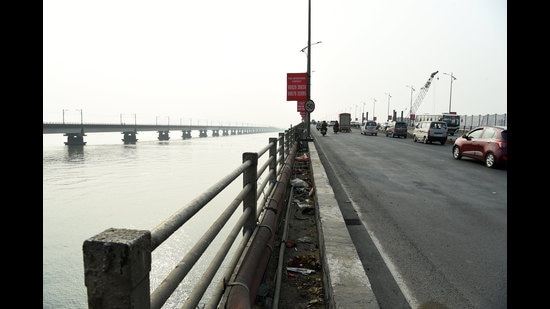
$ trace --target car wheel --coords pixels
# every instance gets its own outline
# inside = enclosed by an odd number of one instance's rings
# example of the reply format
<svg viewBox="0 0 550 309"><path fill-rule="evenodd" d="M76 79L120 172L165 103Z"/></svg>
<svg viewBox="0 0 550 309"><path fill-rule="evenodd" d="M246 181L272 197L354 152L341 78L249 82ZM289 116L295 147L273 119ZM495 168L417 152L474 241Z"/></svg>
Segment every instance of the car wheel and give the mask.
<svg viewBox="0 0 550 309"><path fill-rule="evenodd" d="M490 168L494 168L495 166L495 159L494 154L490 153L487 153L485 159L485 165Z"/></svg>
<svg viewBox="0 0 550 309"><path fill-rule="evenodd" d="M424 144L428 144L428 140L425 136L423 139L423 142Z"/></svg>
<svg viewBox="0 0 550 309"><path fill-rule="evenodd" d="M441 142L440 140L441 145L444 145L446 142L446 140L442 140Z"/></svg>
<svg viewBox="0 0 550 309"><path fill-rule="evenodd" d="M453 149L453 158L457 160L459 160L463 157L462 156L460 152L460 150L458 146L454 146Z"/></svg>
<svg viewBox="0 0 550 309"><path fill-rule="evenodd" d="M417 136L415 135L413 135L413 142L417 142L418 140L417 141Z"/></svg>

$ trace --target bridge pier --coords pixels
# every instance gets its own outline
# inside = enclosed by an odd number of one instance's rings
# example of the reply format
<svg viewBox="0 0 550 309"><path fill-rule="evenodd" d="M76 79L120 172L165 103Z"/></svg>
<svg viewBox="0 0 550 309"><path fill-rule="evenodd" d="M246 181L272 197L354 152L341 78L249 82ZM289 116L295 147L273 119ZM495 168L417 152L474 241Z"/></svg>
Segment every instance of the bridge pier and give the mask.
<svg viewBox="0 0 550 309"><path fill-rule="evenodd" d="M65 142L65 145L72 146L82 146L86 144L84 141L83 137L86 136L84 133L65 133L64 136L67 136L67 142Z"/></svg>
<svg viewBox="0 0 550 309"><path fill-rule="evenodd" d="M229 134L227 129L223 129L223 131L222 135L224 136L228 136Z"/></svg>
<svg viewBox="0 0 550 309"><path fill-rule="evenodd" d="M182 138L185 139L191 138L191 130L182 130Z"/></svg>
<svg viewBox="0 0 550 309"><path fill-rule="evenodd" d="M200 134L199 132L199 137L207 137L207 131L206 129L203 129L199 130Z"/></svg>
<svg viewBox="0 0 550 309"><path fill-rule="evenodd" d="M168 130L166 131L158 131L159 135L158 136L158 140L163 141L167 141L171 138L169 136L169 132Z"/></svg>
<svg viewBox="0 0 550 309"><path fill-rule="evenodd" d="M216 137L220 135L219 132L219 130L217 129L213 129L212 132L212 136L215 136Z"/></svg>
<svg viewBox="0 0 550 309"><path fill-rule="evenodd" d="M123 135L124 133L124 138L121 140L125 143L123 144L136 144L137 140L138 140L136 137L137 132L122 132Z"/></svg>

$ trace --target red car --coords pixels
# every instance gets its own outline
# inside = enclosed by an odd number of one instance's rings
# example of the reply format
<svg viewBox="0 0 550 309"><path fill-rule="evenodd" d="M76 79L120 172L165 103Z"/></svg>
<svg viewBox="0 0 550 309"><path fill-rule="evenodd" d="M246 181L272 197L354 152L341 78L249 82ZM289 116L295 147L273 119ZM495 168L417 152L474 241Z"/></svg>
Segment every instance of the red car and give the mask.
<svg viewBox="0 0 550 309"><path fill-rule="evenodd" d="M487 125L485 126L480 126L473 129L455 140L452 150L453 158L458 160L464 157L472 158L473 159L484 162L487 167L494 168L507 165L507 126L497 126Z"/></svg>

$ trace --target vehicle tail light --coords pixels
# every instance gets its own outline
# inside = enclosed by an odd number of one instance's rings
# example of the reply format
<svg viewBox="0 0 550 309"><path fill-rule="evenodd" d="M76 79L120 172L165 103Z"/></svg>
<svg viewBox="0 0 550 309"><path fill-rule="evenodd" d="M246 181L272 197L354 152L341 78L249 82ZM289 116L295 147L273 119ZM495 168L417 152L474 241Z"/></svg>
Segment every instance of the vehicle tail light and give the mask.
<svg viewBox="0 0 550 309"><path fill-rule="evenodd" d="M494 143L500 148L506 148L507 144L508 143L499 141Z"/></svg>

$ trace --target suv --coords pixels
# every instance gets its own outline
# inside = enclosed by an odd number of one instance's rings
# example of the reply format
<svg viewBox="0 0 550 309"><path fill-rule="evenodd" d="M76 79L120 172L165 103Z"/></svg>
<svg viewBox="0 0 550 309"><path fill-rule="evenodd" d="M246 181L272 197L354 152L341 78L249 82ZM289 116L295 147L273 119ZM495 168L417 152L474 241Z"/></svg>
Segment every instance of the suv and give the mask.
<svg viewBox="0 0 550 309"><path fill-rule="evenodd" d="M398 121L393 121L389 123L387 128L386 129L386 137L400 137L407 138L407 124L406 122Z"/></svg>
<svg viewBox="0 0 550 309"><path fill-rule="evenodd" d="M442 121L420 121L415 127L413 134L413 138L414 142L421 141L424 143L431 143L437 141L444 145L447 140L447 124Z"/></svg>
<svg viewBox="0 0 550 309"><path fill-rule="evenodd" d="M378 126L377 122L373 121L365 121L361 127L361 134L368 135L366 134L374 135L376 136L378 132Z"/></svg>

